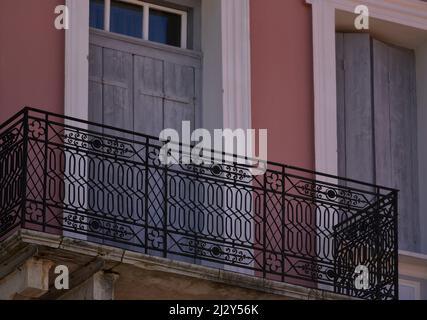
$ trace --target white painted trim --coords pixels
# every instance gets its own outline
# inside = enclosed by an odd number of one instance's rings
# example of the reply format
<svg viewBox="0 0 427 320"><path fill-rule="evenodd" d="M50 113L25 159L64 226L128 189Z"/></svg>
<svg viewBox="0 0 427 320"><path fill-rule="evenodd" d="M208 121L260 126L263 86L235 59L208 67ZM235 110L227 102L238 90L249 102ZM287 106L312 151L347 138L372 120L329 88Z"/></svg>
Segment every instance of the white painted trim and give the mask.
<svg viewBox="0 0 427 320"><path fill-rule="evenodd" d="M249 0L222 0L221 5L222 49L223 93L223 127L234 129L240 128L245 130L251 128L251 93L250 28L250 5Z"/></svg>
<svg viewBox="0 0 427 320"><path fill-rule="evenodd" d="M146 5L144 5L143 8L143 39L148 41L149 39L149 7Z"/></svg>
<svg viewBox="0 0 427 320"><path fill-rule="evenodd" d="M65 75L64 104L64 114L68 116L75 117L88 121L89 114L88 107L88 87L89 65L88 61L89 49L89 0L66 0L66 5L68 6L70 14L70 27L65 33ZM66 119L64 124L79 127L83 129L87 129L88 125L81 123L77 123ZM87 239L86 235L81 235L70 232L64 231L64 236L70 236L81 239ZM66 168L65 172L70 172L68 166L70 162L68 158L70 154L66 154ZM83 194L87 194L86 184L83 189L79 191ZM63 202L68 203L68 192ZM67 180L65 180L65 186L66 190L69 188ZM64 224L68 214L64 213ZM85 195L84 199L88 199Z"/></svg>
<svg viewBox="0 0 427 320"><path fill-rule="evenodd" d="M425 137L427 137L427 128L424 123L427 123L427 91L423 88L427 82L427 42L415 49L416 59L416 69L417 77L416 81L417 85L417 98L418 138L418 176L419 190L427 190L427 162L422 160L427 158L427 144L419 142L425 141ZM421 252L427 252L427 232L423 232L424 228L422 227L421 230ZM419 196L419 208L420 212L427 213L427 198L423 196ZM427 215L420 215L420 226L427 226ZM419 195L423 194L421 191Z"/></svg>
<svg viewBox="0 0 427 320"><path fill-rule="evenodd" d="M251 128L251 81L250 40L250 0L221 0L221 28L222 62L223 112L223 128L240 129L246 130ZM238 150L246 150L246 154L240 156L254 156L253 147L247 150L247 146L253 146L253 141L249 141L245 146L238 146L234 153L238 154ZM224 269L247 274L253 274L253 271L247 270L243 268L224 265ZM232 213L231 215L233 222L236 217ZM246 139L251 139L251 135L247 135ZM233 193L238 191L233 190Z"/></svg>
<svg viewBox="0 0 427 320"><path fill-rule="evenodd" d="M151 8L162 11L172 13L179 15L185 15L188 14L184 11L171 8L163 6L153 4L149 3L143 3L145 4L150 8Z"/></svg>
<svg viewBox="0 0 427 320"><path fill-rule="evenodd" d="M421 286L420 282L416 281L409 280L403 279L399 279L399 285L402 285L413 288L415 292L414 295L414 300L420 300L421 298Z"/></svg>
<svg viewBox="0 0 427 320"><path fill-rule="evenodd" d="M399 250L398 253L401 258L409 258L416 259L421 262L427 264L427 255L425 254L408 251L403 250Z"/></svg>
<svg viewBox="0 0 427 320"><path fill-rule="evenodd" d="M315 138L315 149L316 171L329 173L335 175L338 173L337 145L337 124L336 117L331 117L332 114L336 115L337 111L336 88L335 32L335 15L334 8L326 1L314 1L312 5L313 19L313 55L314 63L313 67L314 77L314 96Z"/></svg>
<svg viewBox="0 0 427 320"><path fill-rule="evenodd" d="M419 0L306 0L306 2L312 4L319 3L323 3L336 9L353 12L356 6L363 4L368 7L370 16L375 18L405 25L416 28L425 29L425 22L427 18L427 3Z"/></svg>
<svg viewBox="0 0 427 320"><path fill-rule="evenodd" d="M183 13L181 16L181 45L180 43L181 48L187 49L187 32L188 24L187 13Z"/></svg>
<svg viewBox="0 0 427 320"><path fill-rule="evenodd" d="M146 7L155 9L166 12L173 13L178 15L182 15L187 13L184 11L168 7L154 4L137 0L116 0L122 2L131 4L143 7ZM112 1L110 0L105 0L108 1Z"/></svg>
<svg viewBox="0 0 427 320"><path fill-rule="evenodd" d="M357 5L364 4L368 6L371 17L417 28L427 30L427 3L417 0L317 0L305 0L312 5L313 25L313 60L314 78L315 154L317 171L338 174L337 147L336 90L335 34L335 13L336 9L353 12Z"/></svg>
<svg viewBox="0 0 427 320"><path fill-rule="evenodd" d="M105 0L104 5L104 30L108 32L109 30L110 32L110 21L111 15L110 17L111 7L111 0Z"/></svg>
<svg viewBox="0 0 427 320"><path fill-rule="evenodd" d="M427 255L408 251L399 250L399 259L398 257L399 265L399 277L410 277L424 280L427 280Z"/></svg>
<svg viewBox="0 0 427 320"><path fill-rule="evenodd" d="M70 14L70 28L65 33L65 92L64 111L65 115L77 117L86 120L88 119L88 75L89 33L89 0L66 0L66 5L68 6Z"/></svg>

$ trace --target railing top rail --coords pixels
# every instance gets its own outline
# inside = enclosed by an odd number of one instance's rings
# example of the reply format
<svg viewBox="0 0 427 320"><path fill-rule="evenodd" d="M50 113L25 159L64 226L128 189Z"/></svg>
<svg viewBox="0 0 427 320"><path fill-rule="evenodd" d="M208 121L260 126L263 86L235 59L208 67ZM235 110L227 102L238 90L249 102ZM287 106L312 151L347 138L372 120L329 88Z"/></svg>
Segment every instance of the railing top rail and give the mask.
<svg viewBox="0 0 427 320"><path fill-rule="evenodd" d="M19 118L19 117L24 115L26 111L26 108L23 108L12 116L2 123L0 123L0 130L1 130L11 123L15 120Z"/></svg>

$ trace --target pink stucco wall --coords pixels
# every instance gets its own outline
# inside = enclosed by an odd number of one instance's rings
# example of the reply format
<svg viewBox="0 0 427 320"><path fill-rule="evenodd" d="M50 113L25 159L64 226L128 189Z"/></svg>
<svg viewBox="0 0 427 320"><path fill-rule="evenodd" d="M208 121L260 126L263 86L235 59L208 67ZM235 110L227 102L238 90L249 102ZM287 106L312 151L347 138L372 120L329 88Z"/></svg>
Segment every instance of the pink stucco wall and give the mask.
<svg viewBox="0 0 427 320"><path fill-rule="evenodd" d="M268 128L268 160L314 169L313 81L312 54L311 9L303 0L250 0L251 21L252 123L253 128ZM54 28L54 7L63 4L64 0L0 0L0 123L26 105L37 107L58 113L63 113L64 89L64 31L59 31Z"/></svg>
<svg viewBox="0 0 427 320"><path fill-rule="evenodd" d="M252 100L252 124L254 128L268 128L268 160L290 164L310 169L314 168L314 122L313 99L312 36L311 7L302 0L251 0L250 6L251 18Z"/></svg>
<svg viewBox="0 0 427 320"><path fill-rule="evenodd" d="M251 46L252 68L252 116L254 128L267 128L269 132L268 159L313 169L314 163L313 104L312 69L311 10L304 0L251 0ZM4 120L25 105L44 108L51 111L62 113L64 94L64 31L59 31L54 28L54 9L56 5L63 4L65 0L0 0L0 122Z"/></svg>
<svg viewBox="0 0 427 320"><path fill-rule="evenodd" d="M268 160L310 169L314 169L314 132L312 30L311 7L306 4L304 0L251 0L250 5L251 40L252 126L256 129L268 128ZM297 201L291 202L289 197L285 220L286 230L282 237L288 240L284 245L287 252L295 251L296 247L295 243L299 235L303 240L303 247L307 256L314 255L316 229L315 222L315 213L310 206ZM288 269L290 264L307 263L288 256L284 264L284 268L287 275L293 275L292 279L285 276L285 281L292 283L315 287L315 283L306 280L296 279L303 270ZM268 220L270 241L265 242L268 249L268 243L276 243L276 234L281 234L281 230L271 221L282 221L281 213L276 214L274 210L268 210L270 216ZM280 276L272 274L267 274L267 278L280 280ZM282 243L277 243L275 250L282 249ZM299 228L292 228L295 223L301 224ZM265 256L257 252L258 260ZM311 231L300 231L301 227ZM306 212L312 212L309 219ZM267 261L272 256L267 254Z"/></svg>
<svg viewBox="0 0 427 320"><path fill-rule="evenodd" d="M64 0L0 0L0 123L25 106L39 107L50 111L63 113L64 87L64 31L55 30L54 23L55 16L54 10L57 5L64 4Z"/></svg>

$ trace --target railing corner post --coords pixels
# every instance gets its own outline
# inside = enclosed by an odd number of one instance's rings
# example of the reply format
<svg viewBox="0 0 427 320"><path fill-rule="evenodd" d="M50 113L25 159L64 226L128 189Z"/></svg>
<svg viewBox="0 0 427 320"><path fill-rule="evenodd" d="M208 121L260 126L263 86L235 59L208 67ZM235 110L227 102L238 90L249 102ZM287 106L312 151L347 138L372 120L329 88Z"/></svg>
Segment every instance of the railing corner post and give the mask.
<svg viewBox="0 0 427 320"><path fill-rule="evenodd" d="M398 261L399 257L398 248L399 235L398 230L398 191L396 190L394 191L393 192L393 208L394 230L394 263L395 267L394 282L394 290L395 300L399 300L399 270Z"/></svg>
<svg viewBox="0 0 427 320"><path fill-rule="evenodd" d="M382 280L381 259L382 253L381 242L380 237L381 239L381 227L380 204L380 191L377 186L375 189L375 207L376 205L374 218L375 224L375 234L376 232L375 238L376 260L376 291L375 295L377 300L381 300L381 286Z"/></svg>
<svg viewBox="0 0 427 320"><path fill-rule="evenodd" d="M27 174L28 168L27 164L28 160L28 154L29 132L29 111L28 107L24 107L23 120L23 143L22 166L22 170L21 193L21 228L24 230L25 226L26 206L27 194L26 195L27 189Z"/></svg>

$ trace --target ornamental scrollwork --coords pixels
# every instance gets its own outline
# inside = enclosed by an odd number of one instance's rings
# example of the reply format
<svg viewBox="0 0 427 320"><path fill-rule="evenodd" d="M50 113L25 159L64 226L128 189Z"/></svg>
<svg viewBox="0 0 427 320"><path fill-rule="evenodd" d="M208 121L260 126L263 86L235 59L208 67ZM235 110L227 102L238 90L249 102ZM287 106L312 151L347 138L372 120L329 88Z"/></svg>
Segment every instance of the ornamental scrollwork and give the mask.
<svg viewBox="0 0 427 320"><path fill-rule="evenodd" d="M19 134L19 130L17 128L13 128L12 130L6 132L1 135L0 136L0 152L1 152L6 149L14 143L15 143L18 138Z"/></svg>
<svg viewBox="0 0 427 320"><path fill-rule="evenodd" d="M280 192L282 191L284 182L282 178L282 175L276 172L268 171L267 171L265 175L266 183L266 187L278 192Z"/></svg>
<svg viewBox="0 0 427 320"><path fill-rule="evenodd" d="M126 142L122 141L118 138L100 136L79 131L73 131L64 133L64 143L71 145L78 148L100 152L104 154L123 157L129 158L135 155L135 151L132 145Z"/></svg>
<svg viewBox="0 0 427 320"><path fill-rule="evenodd" d="M89 230L92 232L98 233L103 235L111 239L127 240L128 241L133 239L134 235L130 227L125 225L105 220L89 218L89 224L88 222Z"/></svg>
<svg viewBox="0 0 427 320"><path fill-rule="evenodd" d="M281 258L279 254L273 253L268 253L266 256L266 266L268 270L269 271L274 273L281 272L282 264Z"/></svg>
<svg viewBox="0 0 427 320"><path fill-rule="evenodd" d="M321 280L330 282L335 280L337 276L332 266L326 265L320 263L316 263L316 261L311 261L299 260L294 263L293 266L297 271L299 275L316 280Z"/></svg>
<svg viewBox="0 0 427 320"><path fill-rule="evenodd" d="M33 120L29 122L29 133L31 137L37 139L46 134L46 130L45 126L43 126L40 120Z"/></svg>
<svg viewBox="0 0 427 320"><path fill-rule="evenodd" d="M64 220L64 226L71 228L76 231L87 231L87 217L83 215L77 214L66 214Z"/></svg>
<svg viewBox="0 0 427 320"><path fill-rule="evenodd" d="M147 235L148 241L147 247L155 249L161 249L163 246L163 242L160 231L153 229L152 229L148 231L148 237Z"/></svg>
<svg viewBox="0 0 427 320"><path fill-rule="evenodd" d="M179 240L178 244L180 248L183 252L203 258L208 258L220 262L233 265L247 265L251 264L254 260L252 253L247 249L229 245L216 243L203 240L195 240L191 238L183 238Z"/></svg>
<svg viewBox="0 0 427 320"><path fill-rule="evenodd" d="M316 181L306 181L302 180L294 185L292 189L296 190L299 194L310 197L330 202L340 206L347 206L352 207L358 209L362 209L370 205L371 203L365 195L361 193L348 189L326 185Z"/></svg>
<svg viewBox="0 0 427 320"><path fill-rule="evenodd" d="M6 231L13 225L16 220L18 216L18 212L16 210L12 210L12 211L0 215L0 233Z"/></svg>
<svg viewBox="0 0 427 320"><path fill-rule="evenodd" d="M30 222L40 223L43 219L43 208L42 206L38 204L33 202L29 202L27 205L26 210L26 220Z"/></svg>
<svg viewBox="0 0 427 320"><path fill-rule="evenodd" d="M239 167L237 165L233 165L224 163L202 164L197 164L191 163L183 166L183 170L190 171L196 173L200 175L217 178L221 178L227 180L245 183L249 183L253 178L250 172L247 168Z"/></svg>

